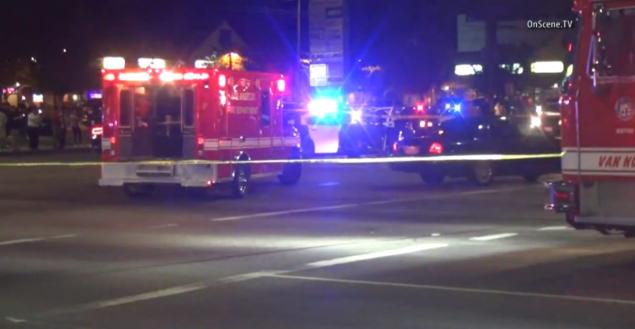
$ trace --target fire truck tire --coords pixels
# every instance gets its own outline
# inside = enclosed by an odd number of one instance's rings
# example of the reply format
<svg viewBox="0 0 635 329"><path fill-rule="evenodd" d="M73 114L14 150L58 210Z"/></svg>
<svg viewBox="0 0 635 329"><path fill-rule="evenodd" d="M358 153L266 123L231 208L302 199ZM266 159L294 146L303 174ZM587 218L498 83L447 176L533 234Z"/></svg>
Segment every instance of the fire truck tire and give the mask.
<svg viewBox="0 0 635 329"><path fill-rule="evenodd" d="M124 184L123 189L124 193L129 197L134 198L145 197L149 196L154 192L155 188L155 186L151 184Z"/></svg>
<svg viewBox="0 0 635 329"><path fill-rule="evenodd" d="M302 169L301 164L297 163L291 163L283 165L282 173L278 177L279 182L284 185L292 185L296 184L299 180L301 176Z"/></svg>
<svg viewBox="0 0 635 329"><path fill-rule="evenodd" d="M248 166L243 165L235 167L233 177L234 177L231 184L231 193L233 197L238 198L244 198L248 193L249 189L250 175L250 171Z"/></svg>
<svg viewBox="0 0 635 329"><path fill-rule="evenodd" d="M470 168L469 178L478 186L487 186L491 184L493 180L493 169L491 163L484 161L476 161Z"/></svg>

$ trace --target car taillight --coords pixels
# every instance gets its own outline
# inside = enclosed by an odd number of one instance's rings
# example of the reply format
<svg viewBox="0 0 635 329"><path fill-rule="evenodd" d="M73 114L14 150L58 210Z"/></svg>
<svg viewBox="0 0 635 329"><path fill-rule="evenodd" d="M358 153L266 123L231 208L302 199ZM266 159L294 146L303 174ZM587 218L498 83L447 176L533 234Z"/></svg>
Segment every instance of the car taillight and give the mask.
<svg viewBox="0 0 635 329"><path fill-rule="evenodd" d="M429 151L430 154L433 154L438 155L443 153L443 145L437 142L433 142L430 146L428 151Z"/></svg>

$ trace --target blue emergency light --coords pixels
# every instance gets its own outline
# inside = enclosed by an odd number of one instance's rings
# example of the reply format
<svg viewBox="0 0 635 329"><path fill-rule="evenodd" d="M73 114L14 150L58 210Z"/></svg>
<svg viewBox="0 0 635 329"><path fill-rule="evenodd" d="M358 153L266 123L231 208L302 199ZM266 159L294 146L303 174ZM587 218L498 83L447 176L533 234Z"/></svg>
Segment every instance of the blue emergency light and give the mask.
<svg viewBox="0 0 635 329"><path fill-rule="evenodd" d="M339 123L342 119L342 108L344 104L340 89L321 89L316 91L312 98L307 105L308 110L310 115L320 122L325 123Z"/></svg>

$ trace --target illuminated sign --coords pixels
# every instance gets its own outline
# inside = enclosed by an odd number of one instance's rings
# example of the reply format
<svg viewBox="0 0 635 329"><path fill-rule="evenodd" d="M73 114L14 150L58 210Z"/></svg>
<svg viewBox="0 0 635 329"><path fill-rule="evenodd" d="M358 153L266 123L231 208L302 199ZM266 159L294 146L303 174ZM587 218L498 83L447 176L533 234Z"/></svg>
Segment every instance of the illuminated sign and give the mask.
<svg viewBox="0 0 635 329"><path fill-rule="evenodd" d="M531 63L530 68L531 73L562 73L564 70L564 63L561 61L540 61Z"/></svg>
<svg viewBox="0 0 635 329"><path fill-rule="evenodd" d="M310 84L312 87L319 86L326 86L328 81L328 64L312 64L309 66Z"/></svg>

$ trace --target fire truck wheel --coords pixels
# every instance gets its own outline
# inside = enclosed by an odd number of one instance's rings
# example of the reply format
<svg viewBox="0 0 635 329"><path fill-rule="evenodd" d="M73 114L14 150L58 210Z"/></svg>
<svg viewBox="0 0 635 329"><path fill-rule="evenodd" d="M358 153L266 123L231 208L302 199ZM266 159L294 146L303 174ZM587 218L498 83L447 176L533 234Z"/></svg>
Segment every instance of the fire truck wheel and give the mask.
<svg viewBox="0 0 635 329"><path fill-rule="evenodd" d="M301 176L302 168L300 163L290 163L283 166L282 173L278 177L278 179L282 185L292 185L296 184L299 180Z"/></svg>
<svg viewBox="0 0 635 329"><path fill-rule="evenodd" d="M126 184L122 187L127 196L134 198L143 197L151 195L154 191L155 190L155 186L150 184Z"/></svg>
<svg viewBox="0 0 635 329"><path fill-rule="evenodd" d="M232 196L236 198L242 198L246 196L248 192L249 188L249 182L250 178L249 169L247 166L239 166L234 169L234 177L232 182L231 187Z"/></svg>
<svg viewBox="0 0 635 329"><path fill-rule="evenodd" d="M487 186L491 184L493 180L493 169L490 163L486 161L479 161L475 163L471 166L470 177L473 182L480 186Z"/></svg>

